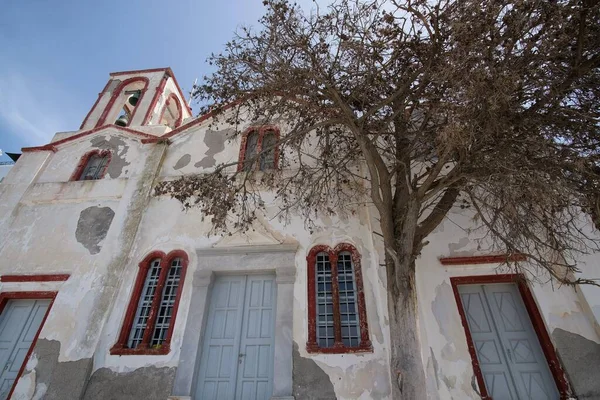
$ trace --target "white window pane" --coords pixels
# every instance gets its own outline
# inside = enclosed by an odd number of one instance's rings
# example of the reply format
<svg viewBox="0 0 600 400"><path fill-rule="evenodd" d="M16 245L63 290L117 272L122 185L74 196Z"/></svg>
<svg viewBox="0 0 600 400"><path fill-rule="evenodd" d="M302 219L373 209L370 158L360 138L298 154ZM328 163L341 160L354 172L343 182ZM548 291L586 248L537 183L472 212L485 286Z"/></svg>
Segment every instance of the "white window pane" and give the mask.
<svg viewBox="0 0 600 400"><path fill-rule="evenodd" d="M345 346L350 347L356 347L360 345L360 340L359 319L357 311L357 292L356 287L354 266L352 260L351 252L341 252L338 256L338 277L340 308L340 316L342 332L342 340Z"/></svg>
<svg viewBox="0 0 600 400"><path fill-rule="evenodd" d="M334 336L333 306L331 282L332 277L331 272L331 266L329 260L329 254L322 252L317 254L315 268L316 290L317 324L317 342L320 348L333 347L335 337Z"/></svg>
<svg viewBox="0 0 600 400"><path fill-rule="evenodd" d="M85 167L79 179L82 180L96 180L100 178L103 171L108 161L108 155L102 156L95 154L89 158Z"/></svg>
<svg viewBox="0 0 600 400"><path fill-rule="evenodd" d="M151 265L147 273L143 288L141 292L132 326L127 345L130 348L136 348L142 341L147 324L147 323L159 278L161 269L160 264L160 259L155 259L151 261Z"/></svg>
<svg viewBox="0 0 600 400"><path fill-rule="evenodd" d="M262 153L260 159L260 170L263 171L275 168L275 148L274 146L277 140L274 132L265 132L263 136L262 143Z"/></svg>
<svg viewBox="0 0 600 400"><path fill-rule="evenodd" d="M249 171L253 169L253 165L255 165L256 160L253 160L257 153L257 150L259 134L258 131L253 131L248 134L246 142L246 146L244 159L249 161L244 163L244 170Z"/></svg>
<svg viewBox="0 0 600 400"><path fill-rule="evenodd" d="M150 345L153 346L161 345L166 339L169 329L174 306L179 288L179 284L181 276L182 266L182 258L177 258L172 261L166 280L161 297L161 301L159 306L158 313L153 333Z"/></svg>

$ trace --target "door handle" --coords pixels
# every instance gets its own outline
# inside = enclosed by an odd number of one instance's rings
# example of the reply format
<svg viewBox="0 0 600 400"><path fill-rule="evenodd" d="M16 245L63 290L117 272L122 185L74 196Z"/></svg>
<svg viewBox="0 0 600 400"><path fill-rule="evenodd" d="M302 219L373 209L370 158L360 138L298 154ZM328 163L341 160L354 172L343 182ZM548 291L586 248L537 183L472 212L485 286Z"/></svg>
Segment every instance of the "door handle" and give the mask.
<svg viewBox="0 0 600 400"><path fill-rule="evenodd" d="M244 353L240 353L238 356L239 362L237 363L241 364L242 362L243 357L245 357L245 354Z"/></svg>
<svg viewBox="0 0 600 400"><path fill-rule="evenodd" d="M511 351L510 349L506 349L508 358L510 362L513 362L512 358Z"/></svg>

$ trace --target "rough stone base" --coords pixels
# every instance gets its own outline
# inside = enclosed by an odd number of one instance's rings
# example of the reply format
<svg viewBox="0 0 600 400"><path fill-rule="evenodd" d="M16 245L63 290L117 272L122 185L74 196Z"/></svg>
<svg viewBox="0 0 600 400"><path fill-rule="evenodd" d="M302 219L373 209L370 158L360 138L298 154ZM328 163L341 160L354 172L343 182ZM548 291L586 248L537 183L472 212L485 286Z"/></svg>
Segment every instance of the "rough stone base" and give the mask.
<svg viewBox="0 0 600 400"><path fill-rule="evenodd" d="M58 358L60 351L60 342L52 340L39 339L36 344L34 350L34 354L38 361L35 368L36 376L36 390L35 397L39 396L46 400L63 400L80 399L85 389L86 383L91 372L93 361L91 358L68 362L58 362Z"/></svg>
<svg viewBox="0 0 600 400"><path fill-rule="evenodd" d="M558 353L575 395L578 399L595 400L600 399L600 381L599 377L600 359L600 344L589 340L577 334L557 328L553 331L552 335L556 345Z"/></svg>
<svg viewBox="0 0 600 400"><path fill-rule="evenodd" d="M171 368L165 367L161 368L149 367L144 367L125 373L117 373L106 368L102 368L94 372L91 377L83 398L85 400L164 400L168 398L171 392L175 375L176 368Z"/></svg>
<svg viewBox="0 0 600 400"><path fill-rule="evenodd" d="M298 350L298 345L294 342L293 353L293 394L296 400L335 400L336 396L334 388L328 375L318 366L314 360L301 357Z"/></svg>

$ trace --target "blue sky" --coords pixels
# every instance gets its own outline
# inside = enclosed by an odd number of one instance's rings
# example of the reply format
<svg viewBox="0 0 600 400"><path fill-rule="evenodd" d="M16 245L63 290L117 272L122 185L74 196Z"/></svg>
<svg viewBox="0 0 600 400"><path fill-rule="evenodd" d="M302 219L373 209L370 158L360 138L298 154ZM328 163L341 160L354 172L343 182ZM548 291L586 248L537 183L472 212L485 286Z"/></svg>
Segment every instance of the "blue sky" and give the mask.
<svg viewBox="0 0 600 400"><path fill-rule="evenodd" d="M5 152L20 152L21 147L41 145L49 142L55 132L76 130L107 81L110 72L171 66L184 92L189 91L196 77L200 78L211 71L205 61L211 52L219 52L239 25L254 25L265 10L260 0L169 0L120 1L114 0L3 0L0 15L0 148ZM3 155L0 161L7 161L7 157Z"/></svg>

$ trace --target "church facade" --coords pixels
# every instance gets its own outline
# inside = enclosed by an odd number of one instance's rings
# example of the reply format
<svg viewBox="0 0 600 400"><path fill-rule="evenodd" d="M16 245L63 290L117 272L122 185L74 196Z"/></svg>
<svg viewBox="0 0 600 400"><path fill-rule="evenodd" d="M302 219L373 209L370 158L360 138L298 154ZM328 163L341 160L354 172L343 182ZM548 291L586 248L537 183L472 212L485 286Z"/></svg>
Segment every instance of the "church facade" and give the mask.
<svg viewBox="0 0 600 400"><path fill-rule="evenodd" d="M226 235L211 234L211 219L195 209L184 211L177 200L153 193L157 183L211 170L219 163L243 163L244 157L285 134L285 125L246 125L240 138L226 122L212 123L211 114L194 118L170 68L113 73L78 130L57 133L49 144L23 149L23 154L0 185L0 369L0 399L248 399L252 400L357 399L389 399L399 371L390 371L386 290L382 243L373 232L378 220L374 209L365 207L353 217L324 217L313 232L306 229L300 217L282 221L274 217L276 206L267 204L267 212L247 233L233 230ZM600 289L596 287L559 287L541 276L533 283L500 267L506 255L483 252L469 230L471 215L459 208L431 235L416 265L423 366L426 374L428 399L517 399L600 398ZM600 278L600 256L590 255L581 259L579 267L587 278ZM279 166L276 148L250 167L259 174Z"/></svg>

